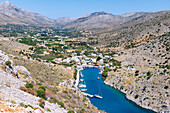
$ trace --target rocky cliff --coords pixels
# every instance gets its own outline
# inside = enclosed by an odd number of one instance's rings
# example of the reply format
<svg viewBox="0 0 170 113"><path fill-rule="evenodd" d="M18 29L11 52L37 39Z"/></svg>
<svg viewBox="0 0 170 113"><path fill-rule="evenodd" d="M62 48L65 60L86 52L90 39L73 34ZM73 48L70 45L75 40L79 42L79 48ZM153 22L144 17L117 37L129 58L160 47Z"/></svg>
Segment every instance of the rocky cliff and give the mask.
<svg viewBox="0 0 170 113"><path fill-rule="evenodd" d="M170 49L169 42L170 44L169 37L169 33L158 37L152 40L148 43L143 44L137 47L123 51L125 53L122 55L114 58L122 62L121 68L118 68L117 71L111 71L105 81L105 83L121 91L126 94L126 97L142 107L149 109L151 109L157 112L160 111L165 111L170 109L169 98L169 92L170 80L169 75L170 71L169 56L169 47Z"/></svg>

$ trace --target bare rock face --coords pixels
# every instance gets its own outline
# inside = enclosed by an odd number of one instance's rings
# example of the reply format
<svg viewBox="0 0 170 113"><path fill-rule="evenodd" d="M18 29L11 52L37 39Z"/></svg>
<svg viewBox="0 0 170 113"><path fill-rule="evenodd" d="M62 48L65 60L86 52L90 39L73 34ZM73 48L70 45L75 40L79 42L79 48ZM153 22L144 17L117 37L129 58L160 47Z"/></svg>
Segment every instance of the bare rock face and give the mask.
<svg viewBox="0 0 170 113"><path fill-rule="evenodd" d="M14 5L8 1L5 2L1 3L0 4L0 23L5 24L13 24L28 25L45 26L52 26L53 22L53 20L41 15L27 10L18 8Z"/></svg>
<svg viewBox="0 0 170 113"><path fill-rule="evenodd" d="M21 74L30 76L32 74L23 66L16 66L16 68L20 73L21 71Z"/></svg>
<svg viewBox="0 0 170 113"><path fill-rule="evenodd" d="M8 73L13 74L17 76L18 76L18 74L16 68L13 63L13 61L9 58L7 54L0 50L0 64L1 68L2 68L8 72ZM8 61L12 64L8 65L4 64Z"/></svg>

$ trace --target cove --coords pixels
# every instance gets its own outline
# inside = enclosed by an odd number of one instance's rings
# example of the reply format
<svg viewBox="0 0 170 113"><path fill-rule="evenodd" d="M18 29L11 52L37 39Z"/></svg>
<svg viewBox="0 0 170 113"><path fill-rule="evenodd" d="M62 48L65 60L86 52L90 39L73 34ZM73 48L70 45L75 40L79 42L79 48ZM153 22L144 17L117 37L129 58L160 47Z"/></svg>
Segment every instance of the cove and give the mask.
<svg viewBox="0 0 170 113"><path fill-rule="evenodd" d="M109 86L105 85L103 80L102 79L101 74L99 74L100 70L96 68L84 68L86 69L82 70L82 74L85 76L83 77L80 76L80 79L84 79L86 86L87 91L84 92L92 95L99 94L100 91L100 93L103 98L101 99L96 98L94 97L92 98L88 97L92 104L98 108L100 110L102 110L108 113L154 113L153 111L145 109L136 105L136 104L126 99L124 94L121 92ZM98 77L100 78L99 80L97 79Z"/></svg>

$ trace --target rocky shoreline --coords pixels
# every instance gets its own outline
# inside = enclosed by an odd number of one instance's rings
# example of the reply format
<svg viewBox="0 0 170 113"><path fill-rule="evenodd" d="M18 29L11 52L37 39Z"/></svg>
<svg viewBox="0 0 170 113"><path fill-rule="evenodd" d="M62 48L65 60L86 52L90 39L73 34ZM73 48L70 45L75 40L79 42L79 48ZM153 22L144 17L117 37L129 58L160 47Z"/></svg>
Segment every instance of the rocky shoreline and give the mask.
<svg viewBox="0 0 170 113"><path fill-rule="evenodd" d="M105 84L118 90L125 94L126 99L127 99L133 102L137 105L145 109L151 110L155 112L159 112L157 110L152 108L153 107L149 107L142 105L138 102L132 97L128 96L125 91L121 90L117 87L110 83L106 81L104 81L104 85Z"/></svg>

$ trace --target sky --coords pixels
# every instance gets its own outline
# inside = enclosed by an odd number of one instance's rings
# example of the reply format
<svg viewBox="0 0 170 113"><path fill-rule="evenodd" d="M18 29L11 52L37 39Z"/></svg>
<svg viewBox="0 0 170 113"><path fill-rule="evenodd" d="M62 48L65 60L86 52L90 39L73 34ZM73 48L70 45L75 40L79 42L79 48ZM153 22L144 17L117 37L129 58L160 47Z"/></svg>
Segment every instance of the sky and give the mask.
<svg viewBox="0 0 170 113"><path fill-rule="evenodd" d="M29 10L40 14L44 16L46 16L52 19L56 19L60 17L75 17L80 16L91 13L95 12L104 11L108 13L111 13L115 15L118 15L126 13L141 12L141 11L148 12L153 12L165 10L170 10L170 0L8 0L9 1L15 5L20 8ZM0 2L2 2L7 1L5 0L0 0Z"/></svg>

